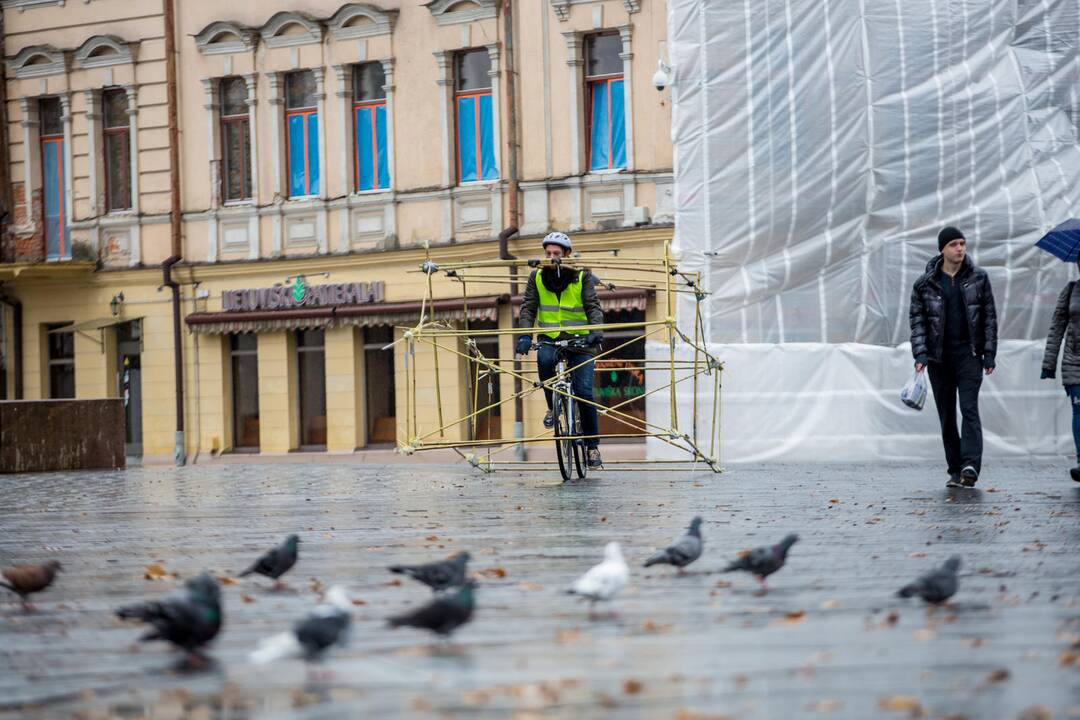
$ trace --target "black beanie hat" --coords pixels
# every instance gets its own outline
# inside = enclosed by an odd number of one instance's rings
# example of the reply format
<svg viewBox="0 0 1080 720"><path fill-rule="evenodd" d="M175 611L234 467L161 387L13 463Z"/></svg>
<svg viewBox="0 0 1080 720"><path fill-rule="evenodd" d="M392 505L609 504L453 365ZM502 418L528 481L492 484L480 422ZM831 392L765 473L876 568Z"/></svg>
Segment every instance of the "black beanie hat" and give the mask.
<svg viewBox="0 0 1080 720"><path fill-rule="evenodd" d="M958 239L964 239L964 236L960 230L952 226L946 226L939 232L938 239L938 246L939 252L943 250L946 245L952 241Z"/></svg>

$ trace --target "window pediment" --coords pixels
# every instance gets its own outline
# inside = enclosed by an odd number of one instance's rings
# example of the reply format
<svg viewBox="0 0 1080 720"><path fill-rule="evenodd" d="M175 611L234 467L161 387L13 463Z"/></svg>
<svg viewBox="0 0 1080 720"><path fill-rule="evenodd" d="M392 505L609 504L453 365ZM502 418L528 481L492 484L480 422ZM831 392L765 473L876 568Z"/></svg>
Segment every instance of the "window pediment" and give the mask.
<svg viewBox="0 0 1080 720"><path fill-rule="evenodd" d="M443 26L496 18L497 14L497 0L431 0L424 5L432 14L438 25Z"/></svg>
<svg viewBox="0 0 1080 720"><path fill-rule="evenodd" d="M322 39L322 27L317 21L301 13L295 12L282 11L274 15L260 30L260 34L264 43L271 48L289 47L306 44L319 43Z"/></svg>
<svg viewBox="0 0 1080 720"><path fill-rule="evenodd" d="M64 73L67 68L65 52L48 45L35 45L24 48L13 58L8 61L8 66L18 79L38 77Z"/></svg>
<svg viewBox="0 0 1080 720"><path fill-rule="evenodd" d="M102 67L132 63L134 59L134 49L138 43L129 43L116 36L106 35L100 35L89 38L75 53L74 57L77 65L82 68Z"/></svg>
<svg viewBox="0 0 1080 720"><path fill-rule="evenodd" d="M249 51L254 47L256 40L256 33L252 30L236 23L219 21L210 24L195 36L195 42L202 55L225 54Z"/></svg>
<svg viewBox="0 0 1080 720"><path fill-rule="evenodd" d="M396 19L397 11L386 11L365 3L351 3L343 6L326 22L332 36L336 39L348 39L368 37L390 34Z"/></svg>

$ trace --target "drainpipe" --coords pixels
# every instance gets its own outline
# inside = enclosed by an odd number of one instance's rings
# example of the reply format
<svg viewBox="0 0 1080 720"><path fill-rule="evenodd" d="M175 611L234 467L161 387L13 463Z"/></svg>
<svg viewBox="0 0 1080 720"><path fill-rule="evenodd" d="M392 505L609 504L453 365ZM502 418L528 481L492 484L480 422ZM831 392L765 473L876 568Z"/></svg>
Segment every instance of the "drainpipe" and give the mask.
<svg viewBox="0 0 1080 720"><path fill-rule="evenodd" d="M513 379L514 407L514 438L516 442L514 452L515 460L522 462L525 458L523 443L520 442L524 435L523 422L523 399L521 395L522 387L520 376L522 370L520 362L515 355L513 362L513 368L515 375ZM518 232L518 227L511 225L503 230L498 236L499 250L499 256L501 260L514 260L517 258L510 254L508 248L508 239ZM509 267L511 276L510 285L511 297L516 296L519 291L518 282L516 277L517 265L512 263ZM511 302L511 319L513 319L513 306Z"/></svg>
<svg viewBox="0 0 1080 720"><path fill-rule="evenodd" d="M181 310L180 285L172 277L172 267L182 259L179 255L174 255L162 262L163 278L163 285L170 288L172 293L174 361L176 418L174 459L176 466L183 466L185 462L184 419L184 384L181 323Z"/></svg>
<svg viewBox="0 0 1080 720"><path fill-rule="evenodd" d="M0 303L9 305L13 311L12 329L13 335L12 368L14 376L14 400L23 400L23 315L21 302L0 292ZM6 382L6 378L0 376L0 382Z"/></svg>

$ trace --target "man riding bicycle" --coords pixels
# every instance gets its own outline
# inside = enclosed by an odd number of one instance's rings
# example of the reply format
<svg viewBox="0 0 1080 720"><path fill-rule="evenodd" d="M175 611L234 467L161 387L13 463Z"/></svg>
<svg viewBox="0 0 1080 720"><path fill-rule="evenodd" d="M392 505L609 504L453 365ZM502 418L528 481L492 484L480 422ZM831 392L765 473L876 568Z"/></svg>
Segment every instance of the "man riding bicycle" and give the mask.
<svg viewBox="0 0 1080 720"><path fill-rule="evenodd" d="M593 403L594 357L599 350L603 332L578 329L583 326L604 324L603 314L594 285L595 280L589 270L562 269L558 262L569 256L572 246L570 238L562 232L552 232L545 236L542 242L546 258L554 263L532 272L526 286L520 316L520 327L530 329L538 323L541 337L537 356L538 376L544 383L555 375L556 353L554 347L543 340L583 340L586 346L568 353L568 364L574 369L571 373L572 391L575 397L585 401L581 403L582 433L586 438L588 468L598 468L603 465L596 437L599 433L597 411ZM518 355L526 355L532 347L532 334L517 337L515 350ZM552 390L544 388L548 410L543 422L545 428L552 428L554 424L552 413Z"/></svg>

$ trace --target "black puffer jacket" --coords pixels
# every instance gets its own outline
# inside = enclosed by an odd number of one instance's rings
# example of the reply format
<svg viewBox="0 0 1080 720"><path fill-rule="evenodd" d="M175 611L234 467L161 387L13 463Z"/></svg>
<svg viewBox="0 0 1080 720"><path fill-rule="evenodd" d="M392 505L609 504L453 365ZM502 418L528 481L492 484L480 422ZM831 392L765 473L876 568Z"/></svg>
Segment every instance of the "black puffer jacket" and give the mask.
<svg viewBox="0 0 1080 720"><path fill-rule="evenodd" d="M928 263L925 274L914 283L910 307L910 318L912 353L917 363L942 362L944 341L943 334L945 313L943 291L935 276L943 260L941 255L937 255ZM997 317L991 286L987 273L972 262L969 257L965 257L957 276L962 290L972 350L987 368L994 366L997 346Z"/></svg>
<svg viewBox="0 0 1080 720"><path fill-rule="evenodd" d="M1064 385L1073 385L1080 384L1080 292L1074 292L1077 282L1073 281L1068 283L1059 296L1053 315L1047 338L1046 348L1042 365L1044 378L1054 378L1059 354L1063 339L1065 347L1061 359L1061 367L1062 381Z"/></svg>

